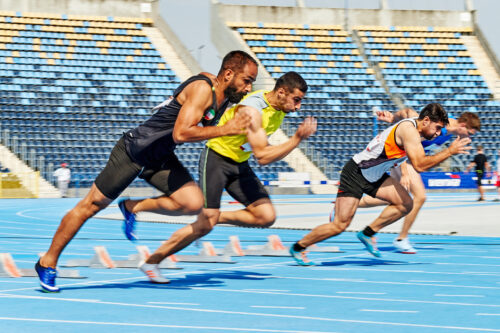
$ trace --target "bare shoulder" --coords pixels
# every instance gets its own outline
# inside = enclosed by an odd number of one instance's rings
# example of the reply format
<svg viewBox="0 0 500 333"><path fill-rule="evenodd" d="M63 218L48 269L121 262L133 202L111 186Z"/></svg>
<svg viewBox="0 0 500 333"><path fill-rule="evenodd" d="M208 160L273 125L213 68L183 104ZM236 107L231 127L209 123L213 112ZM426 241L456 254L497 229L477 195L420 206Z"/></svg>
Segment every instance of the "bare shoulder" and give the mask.
<svg viewBox="0 0 500 333"><path fill-rule="evenodd" d="M418 131L417 129L411 121L402 121L398 126L396 134L399 138L418 137L419 137Z"/></svg>
<svg viewBox="0 0 500 333"><path fill-rule="evenodd" d="M188 84L177 97L178 102L182 105L188 102L197 103L201 103L206 104L207 107L212 104L212 91L211 87L209 83L203 80L197 80Z"/></svg>

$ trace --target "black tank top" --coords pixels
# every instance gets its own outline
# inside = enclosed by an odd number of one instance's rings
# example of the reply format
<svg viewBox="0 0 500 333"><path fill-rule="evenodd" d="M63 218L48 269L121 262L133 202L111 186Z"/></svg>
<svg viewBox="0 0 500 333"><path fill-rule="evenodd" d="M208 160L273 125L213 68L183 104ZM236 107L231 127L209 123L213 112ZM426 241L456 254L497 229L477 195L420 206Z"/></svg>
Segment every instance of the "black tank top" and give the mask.
<svg viewBox="0 0 500 333"><path fill-rule="evenodd" d="M182 105L177 101L177 97L187 85L194 81L201 80L206 81L212 88L212 96L213 102L211 106L205 110L202 119L199 120L203 126L215 126L228 105L229 101L226 98L218 109L215 92L211 80L207 77L200 74L189 78L180 85L174 92L172 97L154 108L155 113L147 120L137 127L124 133L125 144L127 152L132 159L137 163L144 166L152 167L159 166L165 162L165 158L175 150L176 144L173 139L173 129Z"/></svg>

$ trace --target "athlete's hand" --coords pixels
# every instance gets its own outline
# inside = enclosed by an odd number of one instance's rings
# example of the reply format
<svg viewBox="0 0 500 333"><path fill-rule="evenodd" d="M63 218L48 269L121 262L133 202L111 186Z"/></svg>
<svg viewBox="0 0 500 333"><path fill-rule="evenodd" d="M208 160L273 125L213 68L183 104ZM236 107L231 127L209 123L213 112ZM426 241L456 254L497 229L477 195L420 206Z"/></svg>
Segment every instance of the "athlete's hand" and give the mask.
<svg viewBox="0 0 500 333"><path fill-rule="evenodd" d="M394 116L392 112L388 111L376 111L375 113L377 117L377 120L382 121L389 123L395 122L394 121Z"/></svg>
<svg viewBox="0 0 500 333"><path fill-rule="evenodd" d="M300 140L306 139L310 136L316 132L317 126L317 120L313 117L308 117L304 119L304 120L299 126L295 134L296 137Z"/></svg>
<svg viewBox="0 0 500 333"><path fill-rule="evenodd" d="M235 113L235 116L224 125L225 131L227 132L226 135L234 135L245 134L247 133L247 129L250 125L251 121L251 116L245 112L240 111Z"/></svg>
<svg viewBox="0 0 500 333"><path fill-rule="evenodd" d="M448 149L452 155L461 154L469 154L469 152L468 152L472 147L467 145L471 142L471 138L461 138L457 137L450 145Z"/></svg>

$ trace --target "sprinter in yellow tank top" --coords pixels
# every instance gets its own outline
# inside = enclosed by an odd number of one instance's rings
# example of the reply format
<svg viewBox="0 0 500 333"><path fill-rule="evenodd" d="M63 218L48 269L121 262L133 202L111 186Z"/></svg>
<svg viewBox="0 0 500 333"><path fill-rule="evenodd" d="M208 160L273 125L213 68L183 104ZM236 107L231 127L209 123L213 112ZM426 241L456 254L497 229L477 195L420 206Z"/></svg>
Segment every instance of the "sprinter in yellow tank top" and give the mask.
<svg viewBox="0 0 500 333"><path fill-rule="evenodd" d="M388 128L374 138L363 151L355 155L347 162L342 171L336 200L334 221L318 226L291 247L289 251L299 265L315 265L304 255L307 247L341 233L349 226L357 209L363 193L387 201L389 204L375 221L357 234L360 240L371 254L377 257L381 256L375 244L373 237L379 230L406 215L412 210L413 202L406 189L396 180L386 174L391 168L400 164L408 158L417 172L421 172L438 164L453 155L467 152L471 148L467 145L472 141L468 138L458 138L446 149L434 155L426 155L421 142L422 138L431 140L440 135L442 128L448 124L447 114L443 107L435 102L426 106L420 113L418 119L405 119Z"/></svg>
<svg viewBox="0 0 500 333"><path fill-rule="evenodd" d="M145 272L157 270L157 266L164 258L179 251L194 241L210 232L216 224L228 224L253 227L269 227L275 222L276 214L268 194L263 185L248 164L248 160L252 152L260 165L268 164L280 160L291 152L298 144L316 131L316 120L308 116L288 141L274 146L268 144L268 136L278 129L286 113L298 111L307 89L307 84L301 76L294 72L288 72L278 79L272 91L257 91L249 95L237 105L225 111L219 123L220 127L242 112L250 115L251 119L246 135L225 136L208 141L200 159L200 184L205 200L204 207L195 222L176 231L146 262L141 269ZM244 205L244 209L234 211L220 212L220 201L224 188L235 199ZM148 275L151 282L158 283L157 277Z"/></svg>

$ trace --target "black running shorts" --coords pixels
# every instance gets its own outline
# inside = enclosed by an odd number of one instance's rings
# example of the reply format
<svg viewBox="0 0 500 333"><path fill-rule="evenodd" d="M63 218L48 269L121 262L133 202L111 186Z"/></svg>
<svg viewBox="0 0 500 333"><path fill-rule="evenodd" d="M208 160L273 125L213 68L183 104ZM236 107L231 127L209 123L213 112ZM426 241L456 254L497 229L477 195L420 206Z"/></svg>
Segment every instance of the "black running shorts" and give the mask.
<svg viewBox="0 0 500 333"><path fill-rule="evenodd" d="M143 167L139 164L133 161L126 152L123 136L116 144L111 153L108 161L105 167L97 177L94 183L103 194L110 199L116 199L133 181L138 176L160 191L169 196L187 183L193 181L192 177L184 166L180 162L174 153L171 154L165 158L165 162L159 167Z"/></svg>
<svg viewBox="0 0 500 333"><path fill-rule="evenodd" d="M260 199L269 198L269 195L261 182L250 167L247 161L239 163L219 154L206 146L202 153L199 166L200 178L200 185L204 195L205 201L205 208L219 209L222 194L224 189L236 200L247 206Z"/></svg>
<svg viewBox="0 0 500 333"><path fill-rule="evenodd" d="M373 197L375 197L378 190L382 184L389 176L388 174L384 174L381 179L373 183L367 181L365 177L362 175L361 170L354 160L350 159L345 165L342 170L340 180L340 184L338 190L337 197L353 197L361 199L364 193L365 193Z"/></svg>
<svg viewBox="0 0 500 333"><path fill-rule="evenodd" d="M482 186L482 180L484 176L484 172L481 170L476 170L477 181L476 182L478 187L481 186Z"/></svg>

